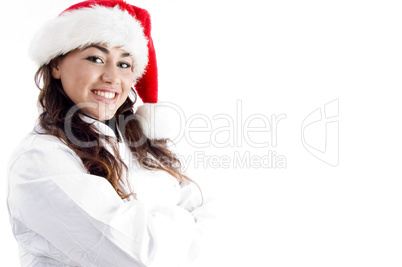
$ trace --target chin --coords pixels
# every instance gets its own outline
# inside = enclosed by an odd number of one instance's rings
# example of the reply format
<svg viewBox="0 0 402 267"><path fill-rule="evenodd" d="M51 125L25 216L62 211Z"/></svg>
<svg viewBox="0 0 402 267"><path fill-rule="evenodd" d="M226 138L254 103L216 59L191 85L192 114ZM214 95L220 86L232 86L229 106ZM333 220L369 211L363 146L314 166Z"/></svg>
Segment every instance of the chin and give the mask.
<svg viewBox="0 0 402 267"><path fill-rule="evenodd" d="M115 113L107 113L109 114L102 113L86 112L83 113L90 117L97 120L102 121L108 120L114 117Z"/></svg>
<svg viewBox="0 0 402 267"><path fill-rule="evenodd" d="M104 114L100 116L95 117L99 120L102 121L108 120L114 117L115 114Z"/></svg>

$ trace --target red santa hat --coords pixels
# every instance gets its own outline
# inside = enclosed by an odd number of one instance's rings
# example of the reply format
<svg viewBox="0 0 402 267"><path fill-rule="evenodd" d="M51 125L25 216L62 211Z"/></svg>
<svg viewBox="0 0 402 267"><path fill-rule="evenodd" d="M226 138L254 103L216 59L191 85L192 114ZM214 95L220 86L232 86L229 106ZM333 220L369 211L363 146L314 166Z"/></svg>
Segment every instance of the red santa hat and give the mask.
<svg viewBox="0 0 402 267"><path fill-rule="evenodd" d="M98 43L113 47L119 47L131 54L134 60L133 77L135 88L144 105L138 108L136 113L140 118L144 132L149 138L168 138L165 130L156 132L151 127L158 125L158 121L165 121L161 116L162 110L156 114L154 107L148 103L156 103L158 99L158 89L157 66L154 46L151 36L151 23L149 13L145 10L127 3L121 0L91 0L78 3L68 8L57 17L45 24L33 38L29 52L34 61L40 66L51 63L49 62L58 56L66 54L72 50L82 48L88 45Z"/></svg>

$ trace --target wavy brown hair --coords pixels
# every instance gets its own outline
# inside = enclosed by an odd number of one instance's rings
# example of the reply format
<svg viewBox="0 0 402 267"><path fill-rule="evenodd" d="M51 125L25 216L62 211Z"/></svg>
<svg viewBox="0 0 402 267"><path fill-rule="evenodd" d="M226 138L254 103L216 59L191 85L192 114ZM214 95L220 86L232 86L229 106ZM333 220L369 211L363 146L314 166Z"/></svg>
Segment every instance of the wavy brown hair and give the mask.
<svg viewBox="0 0 402 267"><path fill-rule="evenodd" d="M129 166L124 163L118 152L118 142L117 138L104 135L93 125L82 120L79 109L65 93L60 80L54 79L52 75L52 62L39 68L35 75L35 82L40 91L38 102L43 110L39 117L39 124L44 131L39 133L55 136L75 152L81 160L88 173L103 177L109 181L119 196L123 199L130 197L134 192L123 192L118 184L122 183L131 188L124 177L124 171L128 171ZM115 113L115 120L124 140L128 144L132 154L141 166L150 170L161 170L167 172L181 182L185 180L193 181L182 173L180 159L166 147L170 139L150 140L145 136L133 111L133 107L136 101L136 93L132 88L133 100L129 97ZM105 143L111 147L113 154L106 148Z"/></svg>

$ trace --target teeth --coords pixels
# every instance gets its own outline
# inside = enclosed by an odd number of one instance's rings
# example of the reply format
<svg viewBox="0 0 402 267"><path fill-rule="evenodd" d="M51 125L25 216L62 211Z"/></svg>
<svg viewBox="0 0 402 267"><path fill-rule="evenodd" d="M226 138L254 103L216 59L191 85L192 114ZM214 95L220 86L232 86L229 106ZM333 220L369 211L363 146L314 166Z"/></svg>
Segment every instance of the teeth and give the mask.
<svg viewBox="0 0 402 267"><path fill-rule="evenodd" d="M113 99L115 97L115 93L108 92L98 91L93 91L95 94L106 98L109 99Z"/></svg>

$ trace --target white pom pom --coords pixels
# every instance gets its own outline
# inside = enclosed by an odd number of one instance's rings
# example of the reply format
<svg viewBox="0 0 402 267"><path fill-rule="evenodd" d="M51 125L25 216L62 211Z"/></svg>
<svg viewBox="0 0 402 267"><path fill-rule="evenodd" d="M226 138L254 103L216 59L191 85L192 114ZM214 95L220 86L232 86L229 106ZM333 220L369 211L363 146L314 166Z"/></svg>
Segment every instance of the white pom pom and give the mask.
<svg viewBox="0 0 402 267"><path fill-rule="evenodd" d="M177 106L170 103L165 103L161 102L159 103L146 103L138 107L137 111L135 113L139 121L144 134L150 139L165 139L169 138L173 141L180 136L182 136L184 129L184 121L185 123L184 115L181 109Z"/></svg>

